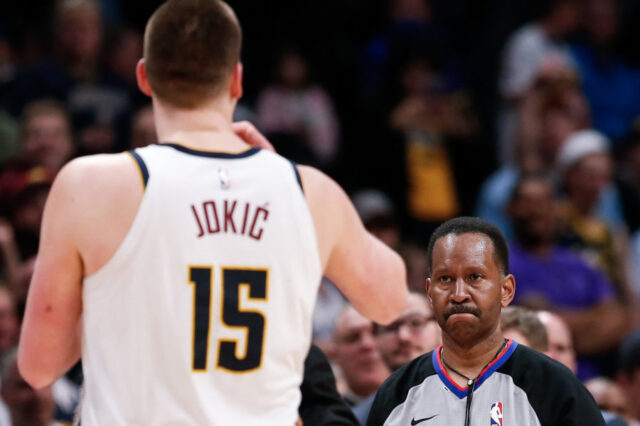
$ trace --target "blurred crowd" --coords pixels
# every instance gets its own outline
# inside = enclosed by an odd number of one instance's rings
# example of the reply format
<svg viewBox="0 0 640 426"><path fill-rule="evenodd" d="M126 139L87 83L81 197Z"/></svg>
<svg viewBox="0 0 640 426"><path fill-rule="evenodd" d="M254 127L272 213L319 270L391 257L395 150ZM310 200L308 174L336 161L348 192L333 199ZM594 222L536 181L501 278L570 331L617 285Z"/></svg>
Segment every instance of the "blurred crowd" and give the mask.
<svg viewBox="0 0 640 426"><path fill-rule="evenodd" d="M632 0L558 0L526 1L420 0L288 1L230 1L244 28L245 97L236 111L236 119L253 121L280 153L300 163L314 165L334 177L349 192L367 228L404 257L408 267L408 285L414 293L405 312L390 326L375 325L350 308L330 281L321 285L314 318L314 338L334 363L342 394L365 418L369 397L392 371L440 343L440 333L424 294L427 238L439 223L459 215L477 215L499 226L510 242L511 270L517 281L516 304L524 308L505 313L502 326L513 331L509 336L562 362L584 380L602 408L616 413L631 422L640 420L640 336L634 332L640 321L640 55L634 45L640 30L640 4ZM37 253L41 218L47 194L57 172L72 158L89 154L118 152L157 142L149 99L137 90L134 71L142 52L143 23L161 1L83 0L42 0L35 3L7 0L0 5L0 350L0 426L71 421L82 379L78 366L48 390L34 391L20 377L15 364L15 352L24 302Z"/></svg>

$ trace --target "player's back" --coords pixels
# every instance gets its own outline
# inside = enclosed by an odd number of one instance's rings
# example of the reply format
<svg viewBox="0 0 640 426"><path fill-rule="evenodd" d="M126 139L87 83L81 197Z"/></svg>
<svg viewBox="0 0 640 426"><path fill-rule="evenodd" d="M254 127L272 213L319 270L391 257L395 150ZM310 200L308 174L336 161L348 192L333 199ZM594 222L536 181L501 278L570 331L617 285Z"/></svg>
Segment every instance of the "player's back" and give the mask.
<svg viewBox="0 0 640 426"><path fill-rule="evenodd" d="M310 342L312 309L322 272L312 217L306 204L297 172L291 163L276 154L254 148L240 154L207 153L173 145L155 145L135 151L146 187L136 218L119 248L106 265L83 281L83 360L86 392L82 408L82 424L204 424L281 425L292 424L296 421L303 364Z"/></svg>

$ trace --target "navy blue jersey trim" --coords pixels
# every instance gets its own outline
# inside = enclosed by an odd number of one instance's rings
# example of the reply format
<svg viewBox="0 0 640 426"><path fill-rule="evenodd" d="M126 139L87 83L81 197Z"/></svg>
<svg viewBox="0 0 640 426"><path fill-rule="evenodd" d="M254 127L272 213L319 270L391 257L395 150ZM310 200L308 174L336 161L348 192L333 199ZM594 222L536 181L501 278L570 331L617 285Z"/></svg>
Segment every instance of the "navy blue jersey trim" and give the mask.
<svg viewBox="0 0 640 426"><path fill-rule="evenodd" d="M457 385L448 375L439 358L440 346L432 352L432 363L435 370L441 380L449 390L459 398L461 399L467 396L468 391L468 387L463 388ZM518 345L516 341L509 339L509 343L505 349L485 370L481 372L479 377L473 389L478 389L487 379L511 357Z"/></svg>
<svg viewBox="0 0 640 426"><path fill-rule="evenodd" d="M294 170L296 177L296 179L304 195L304 188L299 171L297 165L294 161L290 161Z"/></svg>
<svg viewBox="0 0 640 426"><path fill-rule="evenodd" d="M138 153L134 150L130 150L126 152L128 152L133 158L135 160L140 172L141 177L143 184L143 188L146 189L149 177L149 173L146 165L144 161Z"/></svg>
<svg viewBox="0 0 640 426"><path fill-rule="evenodd" d="M253 147L243 152L237 153L232 153L209 151L203 151L191 149L181 145L170 143L162 143L158 146L165 146L170 147L179 151L187 154L211 158L230 159L236 159L245 158L251 156L260 151L260 148L256 147Z"/></svg>

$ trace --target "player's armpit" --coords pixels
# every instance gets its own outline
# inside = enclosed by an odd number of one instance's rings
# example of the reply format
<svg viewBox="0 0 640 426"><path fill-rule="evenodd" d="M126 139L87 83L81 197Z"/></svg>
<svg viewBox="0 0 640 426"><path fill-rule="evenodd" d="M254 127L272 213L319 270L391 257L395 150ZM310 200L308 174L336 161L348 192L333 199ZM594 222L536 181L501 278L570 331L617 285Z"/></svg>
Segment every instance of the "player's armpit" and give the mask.
<svg viewBox="0 0 640 426"><path fill-rule="evenodd" d="M18 365L22 376L32 387L41 388L52 383L79 360L81 349L81 337L80 320L82 308L82 262L74 241L74 235L77 224L77 215L82 215L82 206L78 206L77 186L83 184L82 167L77 164L71 163L60 172L51 189L44 210L39 252L29 291L19 346Z"/></svg>
<svg viewBox="0 0 640 426"><path fill-rule="evenodd" d="M372 235L366 231L356 211L347 195L335 182L318 170L304 166L299 167L305 190L305 194L313 216L325 276L334 282L356 309L367 317L379 323L385 324L395 320L405 306L408 292L406 284L406 268L400 256Z"/></svg>

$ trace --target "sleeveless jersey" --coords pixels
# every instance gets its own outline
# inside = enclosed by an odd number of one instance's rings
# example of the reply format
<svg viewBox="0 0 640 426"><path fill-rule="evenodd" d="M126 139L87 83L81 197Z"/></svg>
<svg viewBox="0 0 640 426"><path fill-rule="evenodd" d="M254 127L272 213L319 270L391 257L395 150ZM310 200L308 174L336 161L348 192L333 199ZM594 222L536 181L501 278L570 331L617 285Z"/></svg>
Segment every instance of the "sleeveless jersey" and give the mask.
<svg viewBox="0 0 640 426"><path fill-rule="evenodd" d="M82 361L86 386L80 417L83 425L293 425L297 419L304 360L311 341L311 315L322 273L313 222L295 165L274 153L254 148L239 154L196 151L178 145L160 144L131 151L145 183L145 192L131 228L113 257L99 270L84 280Z"/></svg>

